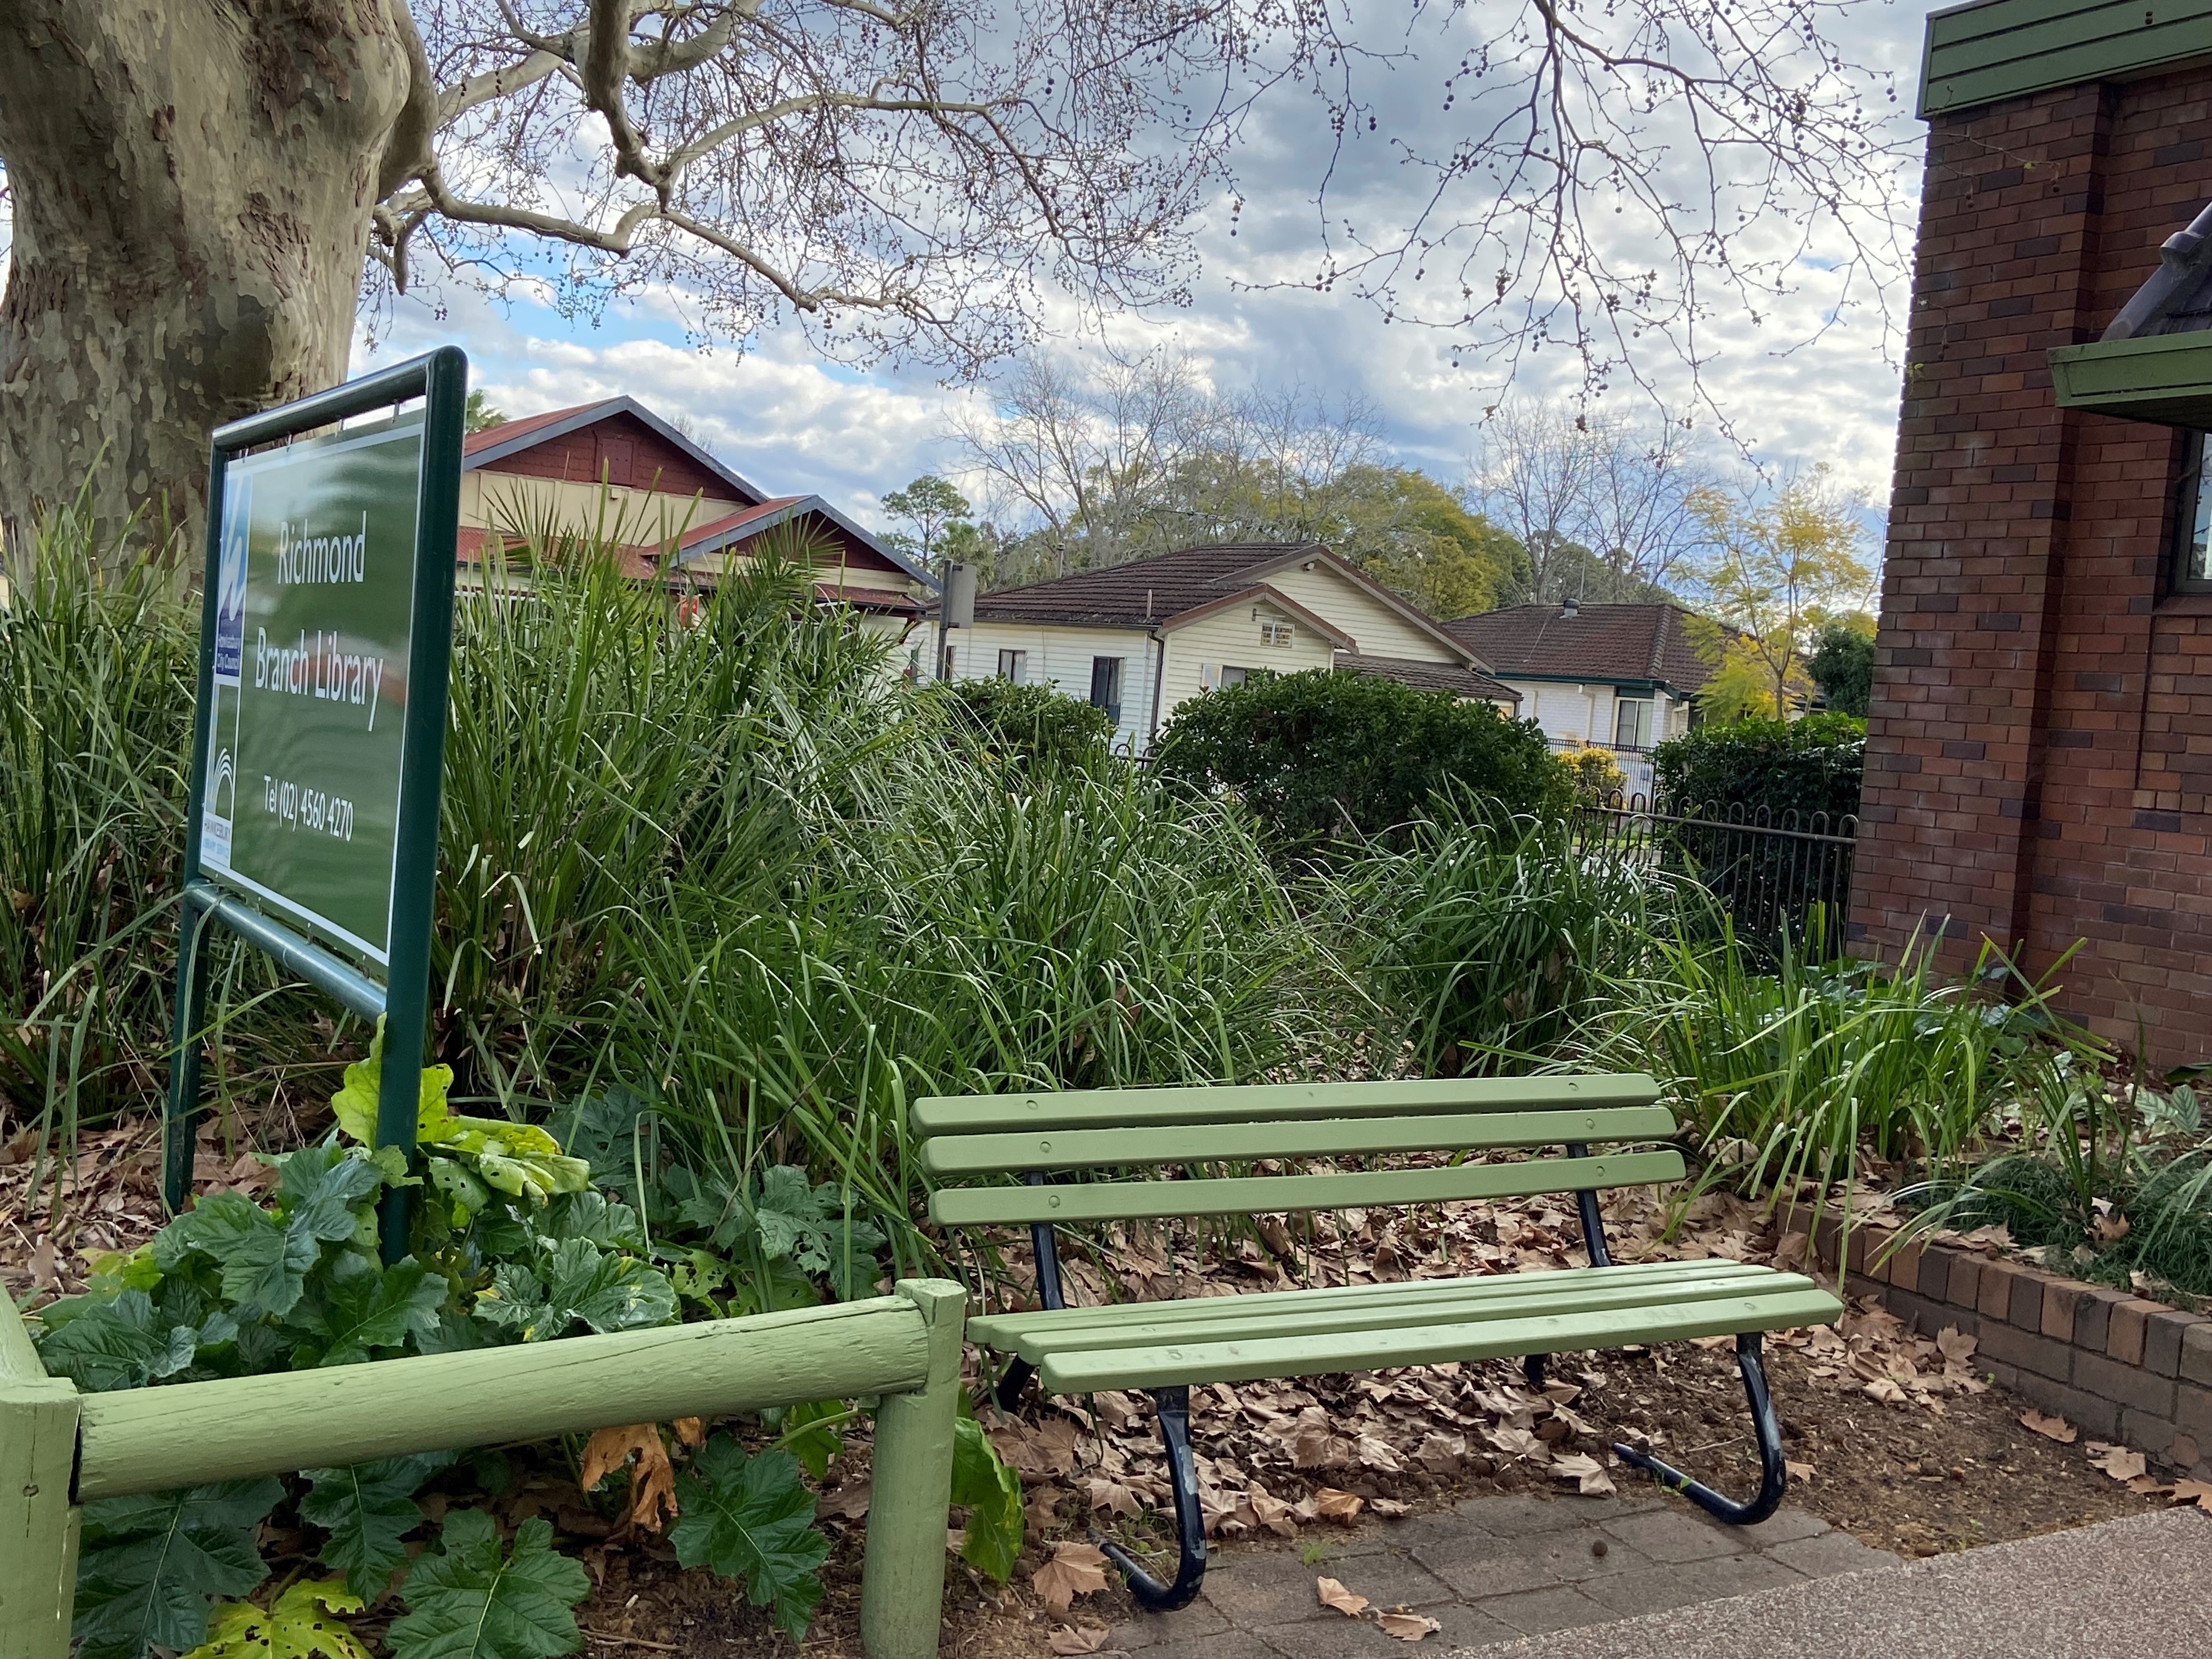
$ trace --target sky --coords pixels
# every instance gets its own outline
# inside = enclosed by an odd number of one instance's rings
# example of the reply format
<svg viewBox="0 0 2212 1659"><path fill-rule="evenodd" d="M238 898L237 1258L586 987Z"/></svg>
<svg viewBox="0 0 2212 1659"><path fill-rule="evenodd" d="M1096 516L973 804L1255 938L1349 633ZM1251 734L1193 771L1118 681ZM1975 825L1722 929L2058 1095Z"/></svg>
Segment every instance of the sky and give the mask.
<svg viewBox="0 0 2212 1659"><path fill-rule="evenodd" d="M494 301L448 279L395 301L371 332L356 332L355 374L448 341L469 352L476 384L511 417L624 393L693 430L740 473L772 493L816 493L868 524L889 527L878 498L925 471L963 479L961 456L946 428L953 411L988 391L890 366L857 369L822 361L797 327L772 325L750 342L702 350L687 340L676 305L645 301L612 306L596 321L570 319L524 300ZM1376 305L1341 289L1328 293L1255 285L1311 270L1320 246L1315 188L1328 161L1330 133L1293 94L1264 102L1234 156L1242 206L1232 237L1226 199L1211 200L1195 227L1201 272L1188 309L1107 319L1106 334L1121 350L1162 347L1189 352L1219 392L1296 386L1330 404L1364 404L1393 459L1454 485L1468 476L1498 365L1478 357L1455 367L1448 336L1386 319ZM1759 327L1726 303L1708 327L1704 386L1736 424L1738 447L1711 438L1715 461L1779 475L1820 463L1878 504L1887 496L1897 409L1904 283L1838 312L1825 246L1814 246L1793 270L1801 291L1771 302ZM1908 227L1917 186L1917 125L1909 117L1925 0L1862 0L1848 22L1849 46L1860 62L1896 75L1894 185ZM1444 147L1469 111L1445 112L1439 86L1457 52L1449 27L1415 35L1412 58L1373 75L1369 85L1400 120L1393 136ZM1372 142L1345 152L1328 201L1332 223L1401 223L1420 188L1392 149ZM1575 379L1565 353L1522 360L1510 384L1516 397L1559 395ZM1062 331L1040 349L1079 359L1097 350L1072 304L1049 308ZM1660 356L1662 398L1686 407L1685 378ZM1632 388L1609 392L1604 404L1644 416L1654 405ZM1753 223L1739 233L1753 246L1769 228ZM1616 250L1632 263L1644 252L1630 241Z"/></svg>

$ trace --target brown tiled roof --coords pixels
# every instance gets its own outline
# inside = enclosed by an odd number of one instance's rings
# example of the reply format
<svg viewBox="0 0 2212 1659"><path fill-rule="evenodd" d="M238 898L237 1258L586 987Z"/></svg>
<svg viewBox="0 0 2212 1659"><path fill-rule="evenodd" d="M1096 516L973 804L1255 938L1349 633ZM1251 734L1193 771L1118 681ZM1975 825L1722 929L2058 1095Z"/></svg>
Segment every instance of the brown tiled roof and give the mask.
<svg viewBox="0 0 2212 1659"><path fill-rule="evenodd" d="M1346 654L1335 659L1338 671L1395 681L1420 690L1449 691L1457 697L1480 699L1518 704L1522 695L1498 680L1474 670L1447 664L1403 659Z"/></svg>
<svg viewBox="0 0 2212 1659"><path fill-rule="evenodd" d="M1327 562L1416 627L1433 635L1441 648L1468 650L1432 620L1318 543L1206 544L1131 562L979 596L975 614L979 621L1092 628L1149 628L1185 618L1236 595L1264 588L1274 570L1308 560Z"/></svg>
<svg viewBox="0 0 2212 1659"><path fill-rule="evenodd" d="M1686 695L1696 692L1714 672L1695 650L1687 628L1692 614L1677 605L1656 603L1583 605L1571 617L1558 605L1521 605L1455 619L1444 624L1446 630L1481 658L1495 675L1620 683L1660 683Z"/></svg>
<svg viewBox="0 0 2212 1659"><path fill-rule="evenodd" d="M1259 571L1300 551L1324 557L1328 550L1316 544L1226 544L1196 546L1149 558L977 597L978 620L1091 627L1146 627L1260 583Z"/></svg>

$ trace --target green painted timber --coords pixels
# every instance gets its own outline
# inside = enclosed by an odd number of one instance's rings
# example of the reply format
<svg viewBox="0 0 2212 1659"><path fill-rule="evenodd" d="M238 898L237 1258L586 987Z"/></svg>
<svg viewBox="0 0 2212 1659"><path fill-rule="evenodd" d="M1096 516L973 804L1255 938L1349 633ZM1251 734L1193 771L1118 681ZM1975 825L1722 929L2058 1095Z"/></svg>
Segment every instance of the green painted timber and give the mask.
<svg viewBox="0 0 2212 1659"><path fill-rule="evenodd" d="M1050 1393L1084 1394L1110 1389L1138 1389L1212 1382L1237 1382L1595 1349L1829 1323L1841 1316L1841 1305L1830 1292L1810 1287L1779 1294L1492 1321L1475 1325L1422 1326L1343 1334L1325 1334L1243 1341L1189 1342L1139 1349L1109 1349L1049 1355L1039 1368L1040 1381Z"/></svg>
<svg viewBox="0 0 2212 1659"><path fill-rule="evenodd" d="M2057 405L2120 417L2201 430L2212 430L2212 331L2197 331L2108 342L2102 341L2053 348L2048 355Z"/></svg>
<svg viewBox="0 0 2212 1659"><path fill-rule="evenodd" d="M289 1373L79 1396L67 1382L45 1380L32 1346L0 1334L0 1659L67 1659L80 1502L397 1455L539 1438L623 1423L726 1413L826 1399L879 1397L862 1589L862 1646L871 1659L933 1659L938 1650L965 1295L957 1283L900 1280L892 1297L750 1318ZM1 1297L0 1333L16 1316ZM26 1352L33 1376L18 1372Z"/></svg>
<svg viewBox="0 0 2212 1659"><path fill-rule="evenodd" d="M894 1296L772 1315L354 1365L89 1395L83 1397L84 1447L76 1492L82 1501L410 1453L461 1449L680 1416L716 1416L769 1406L917 1389L927 1381L929 1331L908 1297Z"/></svg>
<svg viewBox="0 0 2212 1659"><path fill-rule="evenodd" d="M1588 1111L1557 1110L1147 1127L935 1136L923 1145L923 1167L936 1175L955 1175L1012 1170L1148 1165L1431 1151L1444 1152L1661 1139L1674 1133L1674 1119L1664 1108L1645 1107Z"/></svg>
<svg viewBox="0 0 2212 1659"><path fill-rule="evenodd" d="M1636 1285L1656 1296L1669 1286L1694 1285L1712 1279L1770 1271L1718 1258L1689 1262L1659 1261L1520 1272L1474 1279L1439 1279L1048 1310L1035 1310L986 1316L969 1322L969 1334L978 1342L1000 1346L1035 1336L1058 1336L1089 1325L1125 1322L1194 1327L1238 1325L1250 1310L1282 1310L1291 1316L1325 1325L1372 1307L1395 1310L1401 1319L1420 1319L1426 1305L1481 1294L1502 1303L1518 1297L1544 1297L1620 1285Z"/></svg>
<svg viewBox="0 0 2212 1659"><path fill-rule="evenodd" d="M1297 1212L1530 1195L1680 1181L1685 1170L1679 1153L1664 1152L1498 1164L1469 1164L1409 1170L1209 1179L939 1189L929 1200L930 1218L943 1225L1049 1223L1066 1224L1136 1218Z"/></svg>
<svg viewBox="0 0 2212 1659"><path fill-rule="evenodd" d="M1648 1106L1660 1095L1656 1081L1641 1073L1516 1079L1412 1079L1370 1083L1205 1086L922 1098L909 1108L910 1125L921 1134L1294 1121L1458 1112Z"/></svg>
<svg viewBox="0 0 2212 1659"><path fill-rule="evenodd" d="M0 1381L16 1379L43 1381L46 1376L34 1346L10 1297L0 1293Z"/></svg>
<svg viewBox="0 0 2212 1659"><path fill-rule="evenodd" d="M949 1518L957 1417L962 1399L964 1292L950 1281L909 1281L902 1288L921 1315L926 1331L926 1374L921 1388L884 1395L878 1410L871 1458L872 1494L866 1527L860 1622L864 1650L878 1659L930 1659L937 1651L945 1569L945 1529Z"/></svg>
<svg viewBox="0 0 2212 1659"><path fill-rule="evenodd" d="M79 1400L74 1386L66 1380L48 1378L10 1297L0 1290L0 1654L6 1659L68 1659L79 1528L70 1488L79 1437Z"/></svg>
<svg viewBox="0 0 2212 1659"><path fill-rule="evenodd" d="M1333 1340L1418 1325L1423 1331L1449 1327L1474 1327L1546 1316L1578 1317L1610 1310L1662 1309L1670 1316L1698 1303L1723 1299L1765 1298L1813 1287L1811 1281L1765 1268L1748 1267L1703 1279L1571 1286L1516 1296L1474 1293L1430 1298L1414 1305L1387 1304L1319 1315L1307 1310L1258 1308L1220 1311L1212 1320L1101 1321L1033 1328L1012 1343L994 1340L1035 1365L1053 1356L1115 1350L1140 1350L1188 1342L1243 1344L1279 1338L1311 1337ZM1206 1302L1269 1302L1263 1297L1203 1298ZM1146 1304L1124 1307L1141 1312Z"/></svg>
<svg viewBox="0 0 2212 1659"><path fill-rule="evenodd" d="M1980 0L1932 14L1927 21L1917 112L1923 118L1976 107L2032 93L2132 76L2212 53L2212 0Z"/></svg>

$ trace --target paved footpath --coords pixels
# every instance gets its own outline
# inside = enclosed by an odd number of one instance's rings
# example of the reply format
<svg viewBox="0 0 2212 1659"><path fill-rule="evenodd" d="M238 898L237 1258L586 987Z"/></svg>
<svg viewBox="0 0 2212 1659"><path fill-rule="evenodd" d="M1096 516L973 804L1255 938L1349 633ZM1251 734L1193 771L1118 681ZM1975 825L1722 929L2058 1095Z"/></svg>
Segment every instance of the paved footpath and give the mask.
<svg viewBox="0 0 2212 1659"><path fill-rule="evenodd" d="M1482 1659L2204 1659L2212 1655L2212 1518L2193 1509L2175 1509L1932 1559L1862 1576L1824 1579L1767 1593L1478 1650Z"/></svg>
<svg viewBox="0 0 2212 1659"><path fill-rule="evenodd" d="M1648 1492L1596 1499L1504 1495L1469 1498L1453 1510L1386 1522L1334 1539L1309 1528L1300 1544L1226 1549L1212 1559L1200 1600L1171 1615L1139 1615L1109 1632L1104 1648L1141 1652L1144 1659L1337 1659L1353 1655L1392 1656L1392 1659L1498 1644L1759 1591L1798 1586L1823 1577L1897 1565L1897 1560L1791 1507L1752 1529L1723 1528L1681 1502ZM1442 1629L1416 1646L1390 1638L1370 1620L1355 1621L1319 1603L1315 1580L1333 1576L1380 1610L1413 1609L1438 1621Z"/></svg>

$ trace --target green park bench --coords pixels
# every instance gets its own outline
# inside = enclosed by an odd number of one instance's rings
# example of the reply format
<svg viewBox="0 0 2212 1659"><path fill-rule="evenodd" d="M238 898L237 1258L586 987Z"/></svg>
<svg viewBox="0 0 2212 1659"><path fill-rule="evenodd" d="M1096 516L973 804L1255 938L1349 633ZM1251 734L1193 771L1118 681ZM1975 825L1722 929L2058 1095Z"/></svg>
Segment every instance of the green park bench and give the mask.
<svg viewBox="0 0 2212 1659"><path fill-rule="evenodd" d="M1737 1504L1643 1451L1616 1445L1617 1455L1727 1522L1754 1524L1778 1507L1787 1473L1759 1355L1762 1332L1837 1321L1842 1304L1806 1277L1725 1260L1613 1264L1605 1244L1597 1190L1681 1179L1684 1164L1675 1150L1635 1150L1676 1131L1650 1077L1636 1075L1147 1089L919 1099L910 1109L926 1168L943 1183L930 1200L931 1218L945 1227L1030 1226L1041 1310L972 1318L970 1339L1012 1357L995 1395L1011 1409L1032 1375L1055 1395L1142 1389L1152 1396L1167 1455L1179 1550L1176 1578L1163 1585L1117 1543L1100 1540L1143 1606L1164 1612L1185 1605L1197 1594L1206 1558L1188 1422L1191 1385L1516 1357L1537 1387L1547 1353L1733 1334L1761 1457L1762 1485L1751 1502ZM1066 1304L1055 1249L1058 1224L1391 1206L1574 1193L1590 1266L1572 1269L1078 1308ZM1346 1164L1328 1172L1239 1174L1260 1160ZM1448 1162L1391 1169L1349 1167L1403 1153L1452 1155ZM1554 1148L1567 1155L1480 1163L1461 1155ZM949 1183L1014 1174L1024 1182Z"/></svg>

